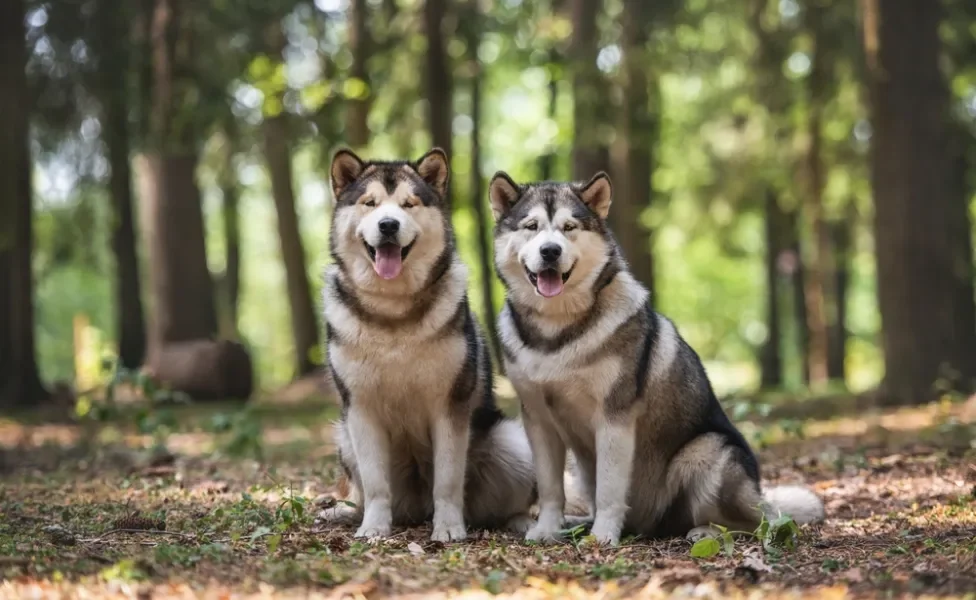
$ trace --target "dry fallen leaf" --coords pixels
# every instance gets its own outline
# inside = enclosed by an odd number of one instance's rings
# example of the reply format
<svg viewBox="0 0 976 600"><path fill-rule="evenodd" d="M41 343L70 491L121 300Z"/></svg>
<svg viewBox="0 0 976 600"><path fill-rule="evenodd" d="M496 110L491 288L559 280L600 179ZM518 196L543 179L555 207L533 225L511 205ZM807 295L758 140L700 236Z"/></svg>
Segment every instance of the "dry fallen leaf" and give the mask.
<svg viewBox="0 0 976 600"><path fill-rule="evenodd" d="M408 551L414 556L420 556L425 554L424 550L418 543L414 542L410 542L407 547Z"/></svg>
<svg viewBox="0 0 976 600"><path fill-rule="evenodd" d="M840 574L841 578L846 580L851 583L858 583L863 581L863 575L859 567L854 567Z"/></svg>

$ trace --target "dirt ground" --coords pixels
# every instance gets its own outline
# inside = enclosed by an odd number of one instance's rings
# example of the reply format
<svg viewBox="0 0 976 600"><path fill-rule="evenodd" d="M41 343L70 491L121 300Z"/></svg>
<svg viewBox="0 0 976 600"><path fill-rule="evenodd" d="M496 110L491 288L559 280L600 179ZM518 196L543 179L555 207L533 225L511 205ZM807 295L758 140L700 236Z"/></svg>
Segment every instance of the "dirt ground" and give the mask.
<svg viewBox="0 0 976 600"><path fill-rule="evenodd" d="M594 547L581 532L559 546L528 545L511 535L473 531L467 543L448 545L429 542L429 529L400 530L392 540L372 545L352 539L351 530L331 528L316 522L315 515L332 501L336 472L328 426L335 410L322 404L260 405L244 412L220 404L121 417L94 423L43 423L25 416L0 421L0 598L230 598L280 598L469 597L584 598L921 597L976 597L976 399L894 411L872 411L829 420L762 420L742 427L760 446L765 480L770 483L808 483L824 498L829 519L822 526L802 528L793 549L742 539L712 558L693 558L686 540L646 541L634 538L613 549Z"/></svg>

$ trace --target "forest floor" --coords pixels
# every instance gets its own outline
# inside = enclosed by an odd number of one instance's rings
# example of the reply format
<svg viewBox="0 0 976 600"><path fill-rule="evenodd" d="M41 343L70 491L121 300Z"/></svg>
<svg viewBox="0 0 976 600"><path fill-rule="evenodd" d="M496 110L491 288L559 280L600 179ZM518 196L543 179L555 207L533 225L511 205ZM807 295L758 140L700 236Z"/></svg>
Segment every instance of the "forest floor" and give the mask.
<svg viewBox="0 0 976 600"><path fill-rule="evenodd" d="M392 595L422 597L510 595L529 598L692 597L696 598L937 596L976 598L976 398L914 408L870 411L829 419L774 417L743 419L743 430L758 443L766 482L809 484L824 498L829 519L822 526L801 528L794 550L743 539L712 558L692 558L689 542L628 540L619 548L596 548L580 535L560 546L534 546L506 534L471 531L469 542L447 545L429 541L429 529L400 530L392 540L372 544L354 540L349 529L335 529L316 522L315 515L332 501L336 471L330 436L334 407L321 402L259 403L246 410L222 404L124 414L96 422L38 420L27 414L0 420L0 598L186 597L367 598ZM165 531L139 531L144 527L165 525ZM750 414L750 408L730 407L730 412Z"/></svg>

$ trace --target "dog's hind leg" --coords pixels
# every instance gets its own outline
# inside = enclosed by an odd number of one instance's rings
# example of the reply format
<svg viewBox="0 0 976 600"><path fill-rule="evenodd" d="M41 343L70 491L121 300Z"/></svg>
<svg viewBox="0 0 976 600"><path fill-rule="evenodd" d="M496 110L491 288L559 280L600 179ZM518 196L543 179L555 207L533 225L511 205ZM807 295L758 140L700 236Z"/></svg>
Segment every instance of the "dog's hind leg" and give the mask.
<svg viewBox="0 0 976 600"><path fill-rule="evenodd" d="M334 426L334 439L336 444L338 462L343 472L339 481L339 499L335 505L320 512L319 518L328 523L340 525L351 525L359 523L363 517L362 506L362 489L354 454L343 422L339 421Z"/></svg>
<svg viewBox="0 0 976 600"><path fill-rule="evenodd" d="M668 470L667 483L669 489L677 491L676 502L688 503L678 512L687 516L687 537L694 541L717 533L716 524L732 531L752 532L761 521L761 499L758 482L747 474L741 455L742 450L728 445L721 434L706 434L690 442L675 456Z"/></svg>

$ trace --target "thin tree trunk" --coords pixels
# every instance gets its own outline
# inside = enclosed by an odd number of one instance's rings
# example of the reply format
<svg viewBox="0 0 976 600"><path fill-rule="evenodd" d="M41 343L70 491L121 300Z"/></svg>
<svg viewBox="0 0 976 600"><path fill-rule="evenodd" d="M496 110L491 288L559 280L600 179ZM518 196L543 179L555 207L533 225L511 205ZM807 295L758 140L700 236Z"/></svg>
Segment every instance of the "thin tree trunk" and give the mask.
<svg viewBox="0 0 976 600"><path fill-rule="evenodd" d="M292 183L290 147L284 114L266 119L262 127L266 160L268 164L277 216L278 230L285 270L290 308L292 330L296 356L296 375L301 376L312 372L316 368L311 352L319 347L318 327L313 304L307 268L307 261L301 238Z"/></svg>
<svg viewBox="0 0 976 600"><path fill-rule="evenodd" d="M133 10L121 10L116 6L101 3L96 5L95 27L91 42L97 57L98 70L95 77L95 92L100 102L103 128L110 168L109 190L112 204L112 245L115 261L115 279L116 319L119 339L118 348L120 365L133 370L142 365L145 358L147 343L135 223L130 139L131 135L129 120L129 91L125 84L132 76L129 49L145 31L140 31L149 13L139 14L146 8L138 2Z"/></svg>
<svg viewBox="0 0 976 600"><path fill-rule="evenodd" d="M807 314L807 303L805 299L805 288L806 270L800 248L798 211L792 210L787 213L785 230L788 236L788 241L785 245L794 261L792 276L793 319L796 329L802 381L806 384L810 384L810 364L808 359L809 337L809 331L806 325L808 321Z"/></svg>
<svg viewBox="0 0 976 600"><path fill-rule="evenodd" d="M236 125L232 122L225 127L225 138L224 161L220 175L220 186L222 193L222 210L225 244L225 261L224 284L228 315L227 320L235 333L238 328L238 317L241 282L241 254L239 202L239 194L237 176L234 162L237 140Z"/></svg>
<svg viewBox="0 0 976 600"><path fill-rule="evenodd" d="M572 65L572 85L574 98L573 155L573 179L586 181L599 171L610 171L610 158L608 142L603 136L602 129L608 121L608 86L596 63L598 52L598 31L597 24L602 3L598 0L571 0L573 34L570 52Z"/></svg>
<svg viewBox="0 0 976 600"><path fill-rule="evenodd" d="M547 115L549 120L556 122L557 118L560 78L557 74L566 64L559 47L555 44L549 48L547 62L550 69L548 87L548 102ZM542 181L554 180L557 146L555 141L539 159L539 174ZM559 15L564 9L565 0L551 0L551 10L554 16Z"/></svg>
<svg viewBox="0 0 976 600"><path fill-rule="evenodd" d="M452 141L453 107L452 93L453 87L453 75L447 50L447 35L445 27L449 20L447 0L425 0L423 13L425 33L427 37L426 66L426 83L428 106L428 122L433 145L444 150L450 161L453 157L453 147ZM452 197L449 189L448 198Z"/></svg>
<svg viewBox="0 0 976 600"><path fill-rule="evenodd" d="M805 220L810 228L811 242L805 282L805 294L808 336L808 353L810 385L821 386L829 381L830 346L828 330L830 323L828 309L833 297L833 272L830 244L830 232L824 216L823 197L825 178L825 168L822 152L822 125L829 73L829 59L824 39L823 22L825 9L819 0L808 0L805 14L806 26L813 39L814 48L811 54L811 67L807 82L808 103L806 128L807 146L804 158L807 189L804 195L804 212Z"/></svg>
<svg viewBox="0 0 976 600"><path fill-rule="evenodd" d="M844 221L835 221L829 225L835 259L834 317L828 330L828 335L830 347L828 367L828 376L831 381L846 382L845 356L848 337L846 304L850 278L851 245L852 233L857 216L851 210L848 219Z"/></svg>
<svg viewBox="0 0 976 600"><path fill-rule="evenodd" d="M886 374L883 385L886 400L912 404L937 397L936 385L952 384L968 390L976 377L976 307L973 300L972 264L971 231L964 197L951 155L950 95L938 65L942 47L938 32L943 15L941 3L918 0L863 0L864 39L870 84L872 126L871 177L875 201L875 231L879 305L881 313Z"/></svg>
<svg viewBox="0 0 976 600"><path fill-rule="evenodd" d="M761 375L761 388L766 389L780 388L783 384L783 373L781 344L782 332L781 334L778 294L780 276L778 262L782 246L780 231L785 221L783 212L779 204L777 195L772 188L767 188L765 196L765 232L766 250L765 255L766 277L766 314L767 338L762 348L760 359Z"/></svg>
<svg viewBox="0 0 976 600"><path fill-rule="evenodd" d="M368 121L372 92L369 79L368 64L373 45L367 20L369 8L367 0L351 0L349 6L349 34L348 43L353 59L349 75L363 84L363 96L348 99L346 118L346 142L357 149L368 144L370 135Z"/></svg>
<svg viewBox="0 0 976 600"><path fill-rule="evenodd" d="M489 238L490 222L485 209L484 183L481 168L481 94L482 74L477 52L480 42L482 19L479 0L469 0L467 20L463 25L469 56L472 130L471 135L471 157L469 194L472 199L478 233L479 265L484 317L497 365L501 368L502 360L496 325L493 291L493 275L491 263L491 244Z"/></svg>
<svg viewBox="0 0 976 600"><path fill-rule="evenodd" d="M47 398L47 393L40 381L36 359L33 282L31 259L33 247L32 214L31 163L28 136L29 118L26 74L25 21L25 5L23 0L8 0L0 4L0 85L0 114L4 115L5 125L0 128L0 279L3 283L0 287L0 407L32 405Z"/></svg>
<svg viewBox="0 0 976 600"><path fill-rule="evenodd" d="M617 227L616 233L634 276L650 291L653 299L654 283L653 262L650 245L650 232L641 224L641 214L650 205L652 196L653 148L657 137L658 119L650 104L658 105L657 98L652 99L648 91L649 87L656 87L648 73L649 58L647 48L652 23L653 7L644 0L624 0L621 25L623 33L623 109L621 113L621 169L617 174L618 190L613 201Z"/></svg>

